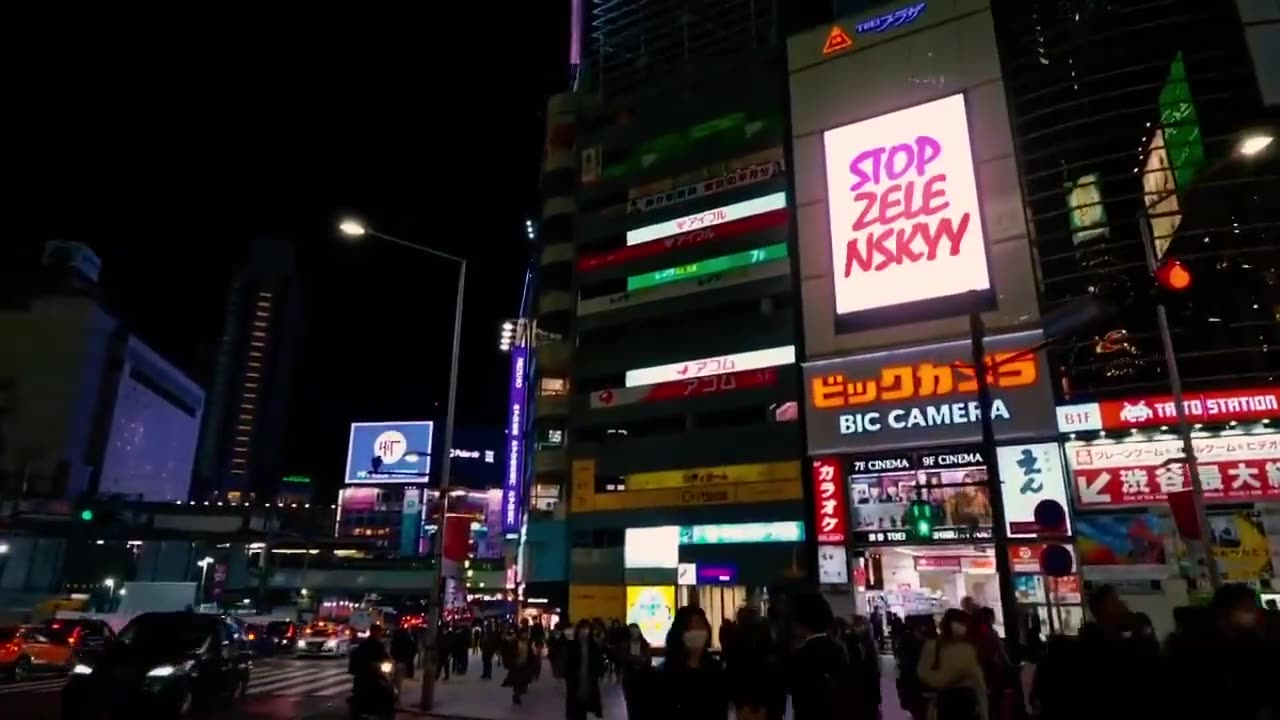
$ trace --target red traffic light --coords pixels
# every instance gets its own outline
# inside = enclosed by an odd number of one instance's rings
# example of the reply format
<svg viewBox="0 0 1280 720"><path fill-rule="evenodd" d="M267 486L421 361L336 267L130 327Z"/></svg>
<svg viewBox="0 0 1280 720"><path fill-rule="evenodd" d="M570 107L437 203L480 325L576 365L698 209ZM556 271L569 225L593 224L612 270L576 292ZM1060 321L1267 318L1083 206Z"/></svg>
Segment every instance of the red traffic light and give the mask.
<svg viewBox="0 0 1280 720"><path fill-rule="evenodd" d="M1174 259L1169 259L1160 264L1156 269L1155 278L1162 289L1173 292L1181 292L1187 290L1192 284L1193 278L1191 272L1181 261Z"/></svg>

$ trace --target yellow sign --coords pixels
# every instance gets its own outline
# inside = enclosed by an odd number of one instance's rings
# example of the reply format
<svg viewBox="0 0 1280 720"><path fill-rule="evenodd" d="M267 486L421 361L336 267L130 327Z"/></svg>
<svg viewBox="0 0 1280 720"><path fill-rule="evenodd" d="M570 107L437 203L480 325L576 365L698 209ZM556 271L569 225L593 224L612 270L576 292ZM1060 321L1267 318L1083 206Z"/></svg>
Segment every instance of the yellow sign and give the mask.
<svg viewBox="0 0 1280 720"><path fill-rule="evenodd" d="M575 623L581 619L598 619L623 618L628 608L627 597L628 589L620 586L569 585L569 619Z"/></svg>
<svg viewBox="0 0 1280 720"><path fill-rule="evenodd" d="M574 459L571 464L570 512L585 512L592 509L595 491L596 461L592 459Z"/></svg>
<svg viewBox="0 0 1280 720"><path fill-rule="evenodd" d="M639 626L642 636L654 647L664 647L666 635L671 626L676 609L675 586L628 586L626 590L626 616L624 621L628 624L635 623Z"/></svg>
<svg viewBox="0 0 1280 720"><path fill-rule="evenodd" d="M629 474L623 478L627 492L671 488L701 487L708 485L716 485L794 480L799 481L801 477L801 465L799 461L749 464Z"/></svg>
<svg viewBox="0 0 1280 720"><path fill-rule="evenodd" d="M631 491L597 494L592 497L589 509L575 510L575 512L612 510L628 510L686 506L736 504L770 502L801 499L803 495L802 483L798 480L790 480L695 487L664 488L655 490Z"/></svg>

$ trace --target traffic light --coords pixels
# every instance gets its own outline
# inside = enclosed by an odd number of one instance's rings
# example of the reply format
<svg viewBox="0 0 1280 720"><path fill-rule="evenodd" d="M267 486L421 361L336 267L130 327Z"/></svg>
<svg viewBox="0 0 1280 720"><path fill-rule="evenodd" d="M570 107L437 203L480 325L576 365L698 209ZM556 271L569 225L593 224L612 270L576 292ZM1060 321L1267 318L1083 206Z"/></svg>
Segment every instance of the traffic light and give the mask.
<svg viewBox="0 0 1280 720"><path fill-rule="evenodd" d="M1177 259L1169 258L1160 263L1157 267L1155 273L1155 279L1160 291L1171 294L1178 294L1187 291L1193 283L1193 277L1186 265Z"/></svg>
<svg viewBox="0 0 1280 720"><path fill-rule="evenodd" d="M80 521L90 523L95 519L95 510L90 507L84 507L79 512L78 516Z"/></svg>
<svg viewBox="0 0 1280 720"><path fill-rule="evenodd" d="M907 526L916 539L923 540L931 539L934 522L933 511L933 506L922 498L918 497L910 502L907 512Z"/></svg>

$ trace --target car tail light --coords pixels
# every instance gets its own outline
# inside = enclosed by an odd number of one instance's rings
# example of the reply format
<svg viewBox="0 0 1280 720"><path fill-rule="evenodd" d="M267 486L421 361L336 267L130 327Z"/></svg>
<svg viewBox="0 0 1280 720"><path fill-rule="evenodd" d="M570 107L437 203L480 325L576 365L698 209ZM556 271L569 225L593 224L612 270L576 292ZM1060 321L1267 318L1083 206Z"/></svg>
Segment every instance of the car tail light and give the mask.
<svg viewBox="0 0 1280 720"><path fill-rule="evenodd" d="M247 635L247 639L251 641L256 639L257 635L253 632L249 632Z"/></svg>
<svg viewBox="0 0 1280 720"><path fill-rule="evenodd" d="M292 638L294 635L294 626L290 625L287 630L286 638Z"/></svg>

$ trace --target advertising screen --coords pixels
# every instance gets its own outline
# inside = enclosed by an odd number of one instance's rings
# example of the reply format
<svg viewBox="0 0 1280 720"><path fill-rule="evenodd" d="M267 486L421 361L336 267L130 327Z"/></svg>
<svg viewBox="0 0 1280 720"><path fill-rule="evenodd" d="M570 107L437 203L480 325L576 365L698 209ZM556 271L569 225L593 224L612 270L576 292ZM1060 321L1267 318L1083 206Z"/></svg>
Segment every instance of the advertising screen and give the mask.
<svg viewBox="0 0 1280 720"><path fill-rule="evenodd" d="M625 386L630 387L676 381L740 371L753 370L790 364L795 362L795 345L786 345L772 348L679 362L627 371L625 375Z"/></svg>
<svg viewBox="0 0 1280 720"><path fill-rule="evenodd" d="M959 94L826 131L823 135L836 314L842 331L883 323L871 320L866 313L893 307L896 321L905 313L914 317L937 316L971 311L990 304L991 283L971 149L965 95ZM961 302L961 296L977 291L976 302Z"/></svg>
<svg viewBox="0 0 1280 720"><path fill-rule="evenodd" d="M612 388L593 392L590 397L590 407L594 409L614 407L639 403L665 401L747 389L770 387L777 383L778 375L776 368L734 372L649 385L626 388Z"/></svg>
<svg viewBox="0 0 1280 720"><path fill-rule="evenodd" d="M696 262L628 277L627 282L628 291L638 290L663 284L688 279L703 277L717 273L787 258L787 247L784 242L763 247L732 254L707 259Z"/></svg>
<svg viewBox="0 0 1280 720"><path fill-rule="evenodd" d="M1173 534L1172 522L1150 514L1122 515L1105 514L1101 515L1081 515L1076 517L1077 549L1082 571L1086 579L1099 580L1124 579L1165 579L1169 576L1168 559L1165 537Z"/></svg>
<svg viewBox="0 0 1280 720"><path fill-rule="evenodd" d="M403 483L424 485L429 482L433 433L433 423L429 421L353 423L350 431L346 475L346 483L371 484Z"/></svg>
<svg viewBox="0 0 1280 720"><path fill-rule="evenodd" d="M743 544L789 542L799 542L805 539L804 524L800 521L776 521L744 523L681 526L680 545L733 544Z"/></svg>
<svg viewBox="0 0 1280 720"><path fill-rule="evenodd" d="M505 534L519 533L522 521L523 505L523 434L525 418L525 390L527 347L519 345L511 349L512 367L509 383L509 397L506 434L505 470L503 486L503 518L502 527Z"/></svg>
<svg viewBox="0 0 1280 720"><path fill-rule="evenodd" d="M780 258L772 261L756 263L708 274L690 275L674 279L689 280L681 283L667 282L637 290L579 300L576 314L584 316L624 309L647 303L662 301L706 291L711 291L788 275L790 271L790 264Z"/></svg>
<svg viewBox="0 0 1280 720"><path fill-rule="evenodd" d="M631 230L626 233L626 242L628 246L637 245L703 228L719 225L755 215L786 208L786 192L777 192L765 196L728 205Z"/></svg>
<svg viewBox="0 0 1280 720"><path fill-rule="evenodd" d="M681 526L660 526L643 528L626 528L624 540L624 567L629 569L648 568L675 569L679 563L679 548L681 537Z"/></svg>
<svg viewBox="0 0 1280 720"><path fill-rule="evenodd" d="M626 624L636 623L640 628L642 635L653 647L664 647L666 636L674 617L676 607L674 586L627 586L626 591Z"/></svg>
<svg viewBox="0 0 1280 720"><path fill-rule="evenodd" d="M981 418L969 339L806 363L803 368L807 391L806 408L809 450L812 455L889 450L904 447L936 447L953 443L971 443L981 441ZM990 380L992 399L990 411L996 438L1000 441L1050 437L1058 433L1050 372L1044 353L1023 353L1043 340L1039 331L990 336L986 341L987 361L999 363Z"/></svg>
<svg viewBox="0 0 1280 720"><path fill-rule="evenodd" d="M938 453L901 454L894 456L854 456L846 460L851 529L854 542L860 544L985 540L992 538L992 507L987 482L987 469L981 452L975 447ZM917 537L909 530L908 513L910 502L918 499L926 500L932 506L934 519L931 536L927 541Z"/></svg>

